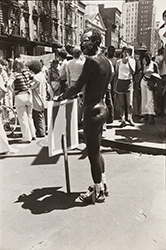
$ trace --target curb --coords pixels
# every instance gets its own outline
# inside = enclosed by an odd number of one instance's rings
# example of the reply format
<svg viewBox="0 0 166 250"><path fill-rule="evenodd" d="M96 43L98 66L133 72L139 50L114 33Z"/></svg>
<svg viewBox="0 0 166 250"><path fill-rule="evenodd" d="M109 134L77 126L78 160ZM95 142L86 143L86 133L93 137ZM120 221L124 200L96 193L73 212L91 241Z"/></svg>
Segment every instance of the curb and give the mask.
<svg viewBox="0 0 166 250"><path fill-rule="evenodd" d="M133 144L121 142L117 142L112 140L106 139L102 139L102 146L115 148L118 149L126 151L130 151L133 152L149 154L158 155L166 155L166 149L162 148L159 148L154 145L154 147L151 147L144 145L145 146Z"/></svg>
<svg viewBox="0 0 166 250"><path fill-rule="evenodd" d="M102 140L101 145L105 147L109 147L126 151L129 151L134 152L147 154L160 155L166 155L166 148L157 148L154 143L154 147L152 147L144 145L139 145L127 143L121 142L117 142L117 141L104 138L102 138ZM84 140L84 136L83 132L79 132L79 139Z"/></svg>

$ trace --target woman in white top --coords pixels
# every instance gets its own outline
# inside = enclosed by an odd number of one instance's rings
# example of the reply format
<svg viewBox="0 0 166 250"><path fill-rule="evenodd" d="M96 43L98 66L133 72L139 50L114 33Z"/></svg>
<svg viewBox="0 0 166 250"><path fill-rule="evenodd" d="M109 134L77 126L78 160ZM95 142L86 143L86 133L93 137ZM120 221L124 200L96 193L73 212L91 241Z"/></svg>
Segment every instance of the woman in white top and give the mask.
<svg viewBox="0 0 166 250"><path fill-rule="evenodd" d="M144 56L143 63L143 77L141 81L141 114L144 116L145 120L147 116L149 120L149 124L154 124L154 117L155 113L154 108L154 102L153 89L150 88L148 84L148 82L150 79L152 74L155 73L159 73L159 71L158 66L156 62L152 61L152 55L150 51L147 51Z"/></svg>
<svg viewBox="0 0 166 250"><path fill-rule="evenodd" d="M123 47L122 50L122 58L117 61L116 66L116 72L117 78L116 89L118 96L120 107L121 122L120 127L122 127L126 126L125 117L127 115L127 119L131 126L134 126L134 123L132 119L133 101L133 75L135 71L135 65L136 67L135 59L131 58L132 50L132 49L127 47ZM127 114L124 113L126 113L126 103L127 105Z"/></svg>

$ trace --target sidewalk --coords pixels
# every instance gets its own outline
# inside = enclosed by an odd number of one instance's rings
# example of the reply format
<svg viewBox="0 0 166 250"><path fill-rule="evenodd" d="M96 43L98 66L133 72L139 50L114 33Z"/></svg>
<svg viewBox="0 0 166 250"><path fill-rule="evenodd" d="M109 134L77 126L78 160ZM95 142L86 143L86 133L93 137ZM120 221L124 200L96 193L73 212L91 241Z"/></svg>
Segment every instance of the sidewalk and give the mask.
<svg viewBox="0 0 166 250"><path fill-rule="evenodd" d="M122 150L127 151L142 153L157 155L166 155L166 118L163 114L163 116L159 116L155 117L155 124L151 125L147 122L143 123L140 122L140 118L138 116L134 116L135 127L131 126L128 124L126 127L120 128L120 123L122 122L116 118L113 123L107 124L107 129L105 133L103 134L104 136L102 139L102 146L107 147L109 147ZM82 140L83 138L83 133L84 132L80 131L79 135Z"/></svg>
<svg viewBox="0 0 166 250"><path fill-rule="evenodd" d="M149 154L158 155L166 155L166 119L164 115L163 116L159 116L155 117L155 124L151 125L147 122L143 123L140 122L140 120L138 116L134 116L134 118L135 126L133 127L129 125L123 128L119 128L120 122L121 121L116 120L115 119L113 123L107 125L107 130L105 136L102 141L102 145L105 146L110 147L117 148L128 151L145 153Z"/></svg>

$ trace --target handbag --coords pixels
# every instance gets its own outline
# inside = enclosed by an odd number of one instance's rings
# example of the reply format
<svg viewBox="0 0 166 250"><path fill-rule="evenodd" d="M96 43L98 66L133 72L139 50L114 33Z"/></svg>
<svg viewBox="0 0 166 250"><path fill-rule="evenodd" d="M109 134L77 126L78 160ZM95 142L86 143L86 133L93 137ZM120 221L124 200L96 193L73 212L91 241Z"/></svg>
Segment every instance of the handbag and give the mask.
<svg viewBox="0 0 166 250"><path fill-rule="evenodd" d="M149 79L147 79L147 85L150 90L157 91L158 85L160 84L161 78L159 74L157 73L152 73Z"/></svg>

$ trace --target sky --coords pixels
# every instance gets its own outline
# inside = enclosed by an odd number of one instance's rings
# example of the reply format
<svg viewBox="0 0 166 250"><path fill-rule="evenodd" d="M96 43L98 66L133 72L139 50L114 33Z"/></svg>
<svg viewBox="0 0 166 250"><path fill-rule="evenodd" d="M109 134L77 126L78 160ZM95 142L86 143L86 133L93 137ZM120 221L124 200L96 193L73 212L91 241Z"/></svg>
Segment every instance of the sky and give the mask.
<svg viewBox="0 0 166 250"><path fill-rule="evenodd" d="M162 16L163 11L166 10L166 0L154 0L154 2L156 6L157 13L156 14L156 21L160 21L160 26L163 23ZM120 9L121 11L122 9L122 3L125 1L121 0L104 0L106 1L98 0L94 0L90 2L96 2L99 4L104 4L106 8L109 7L116 7ZM84 0L85 3L91 1L89 0Z"/></svg>

